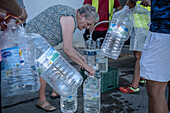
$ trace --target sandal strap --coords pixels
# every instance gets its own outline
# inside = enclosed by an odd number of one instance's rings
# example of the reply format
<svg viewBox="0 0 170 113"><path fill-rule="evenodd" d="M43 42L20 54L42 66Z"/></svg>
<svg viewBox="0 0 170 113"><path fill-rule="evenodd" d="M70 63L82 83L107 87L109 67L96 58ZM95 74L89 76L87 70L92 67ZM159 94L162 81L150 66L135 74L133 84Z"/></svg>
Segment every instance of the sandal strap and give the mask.
<svg viewBox="0 0 170 113"><path fill-rule="evenodd" d="M42 100L44 101L39 101L38 100L37 105L40 106L47 102L47 100Z"/></svg>
<svg viewBox="0 0 170 113"><path fill-rule="evenodd" d="M44 101L38 101L37 104L38 106L45 110L50 110L51 107L54 107L46 100L42 100ZM42 107L43 104L47 103L48 103L46 106Z"/></svg>
<svg viewBox="0 0 170 113"><path fill-rule="evenodd" d="M53 107L50 103L43 108L46 110L50 110L51 107Z"/></svg>

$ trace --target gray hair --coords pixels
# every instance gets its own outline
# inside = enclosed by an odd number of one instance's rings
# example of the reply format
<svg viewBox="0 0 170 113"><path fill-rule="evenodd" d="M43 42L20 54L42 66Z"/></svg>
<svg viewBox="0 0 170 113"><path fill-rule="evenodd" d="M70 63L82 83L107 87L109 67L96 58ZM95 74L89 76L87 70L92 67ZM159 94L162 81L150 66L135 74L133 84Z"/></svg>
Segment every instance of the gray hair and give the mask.
<svg viewBox="0 0 170 113"><path fill-rule="evenodd" d="M99 20L99 15L96 10L97 9L89 4L85 4L87 5L84 5L80 8L76 11L78 11L80 15L83 14L85 14L85 19L89 20L94 19L94 20L96 24Z"/></svg>

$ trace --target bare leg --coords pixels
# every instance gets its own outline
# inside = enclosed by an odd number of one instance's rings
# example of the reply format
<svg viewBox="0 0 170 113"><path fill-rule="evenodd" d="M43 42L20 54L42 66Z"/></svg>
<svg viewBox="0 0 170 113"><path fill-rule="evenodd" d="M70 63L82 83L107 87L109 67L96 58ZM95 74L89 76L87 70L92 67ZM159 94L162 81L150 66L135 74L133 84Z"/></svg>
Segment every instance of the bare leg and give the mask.
<svg viewBox="0 0 170 113"><path fill-rule="evenodd" d="M133 78L132 85L134 88L137 88L139 84L140 78L140 61L142 53L143 52L135 51L134 52L135 58L136 60L135 65Z"/></svg>
<svg viewBox="0 0 170 113"><path fill-rule="evenodd" d="M41 77L40 76L40 81L41 85L39 91L39 101L47 100L46 99L45 91L46 87L46 81Z"/></svg>
<svg viewBox="0 0 170 113"><path fill-rule="evenodd" d="M41 102L46 101L45 103L40 106L43 108L44 108L49 105L49 104L46 100L45 90L46 88L46 81L42 78L40 76L40 81L41 85L39 91L39 101ZM53 105L52 108L51 106L49 110L53 110L56 109Z"/></svg>
<svg viewBox="0 0 170 113"><path fill-rule="evenodd" d="M167 84L167 82L157 82L149 80L147 80L146 85L147 92L148 96L148 103L149 113L168 113L168 108L165 96L165 92Z"/></svg>

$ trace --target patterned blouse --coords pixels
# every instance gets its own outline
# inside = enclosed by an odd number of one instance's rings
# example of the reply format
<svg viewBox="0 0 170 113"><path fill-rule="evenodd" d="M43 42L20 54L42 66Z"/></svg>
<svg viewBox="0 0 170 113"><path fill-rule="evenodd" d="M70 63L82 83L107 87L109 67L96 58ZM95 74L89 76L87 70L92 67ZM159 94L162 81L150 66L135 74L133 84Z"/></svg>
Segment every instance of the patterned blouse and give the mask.
<svg viewBox="0 0 170 113"><path fill-rule="evenodd" d="M75 27L74 31L75 31L77 24L76 18L76 14L75 9L72 8L68 6L62 5L54 5L45 10L35 17L26 24L25 29L30 33L37 33L44 37L52 46L56 46L63 41L62 34L62 30L60 22L60 19L62 15L68 16L72 16L74 18L75 22Z"/></svg>

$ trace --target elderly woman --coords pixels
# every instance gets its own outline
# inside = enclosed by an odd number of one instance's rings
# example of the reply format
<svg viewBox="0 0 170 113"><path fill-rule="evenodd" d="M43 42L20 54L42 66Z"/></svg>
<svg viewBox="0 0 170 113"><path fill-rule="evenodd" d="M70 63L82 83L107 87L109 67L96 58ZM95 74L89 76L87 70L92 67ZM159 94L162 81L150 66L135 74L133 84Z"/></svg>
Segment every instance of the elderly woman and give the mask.
<svg viewBox="0 0 170 113"><path fill-rule="evenodd" d="M68 6L62 5L55 5L51 7L50 7L42 12L34 18L28 22L25 28L26 28L27 32L32 33L37 33L44 37L52 46L56 46L63 41L63 49L67 56L76 63L89 72L90 75L94 75L95 71L92 67L88 65L82 55L81 55L72 47L73 34L76 29L76 27L80 30L87 29L90 27L99 20L99 16L94 7L90 5L85 5L80 8L76 10ZM46 86L46 82L40 77L41 86L39 92L39 100L37 103L37 107L41 108L46 111L52 111L56 110L56 108L46 101L45 90Z"/></svg>

